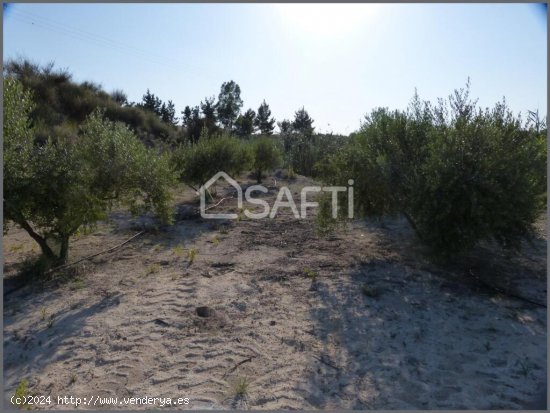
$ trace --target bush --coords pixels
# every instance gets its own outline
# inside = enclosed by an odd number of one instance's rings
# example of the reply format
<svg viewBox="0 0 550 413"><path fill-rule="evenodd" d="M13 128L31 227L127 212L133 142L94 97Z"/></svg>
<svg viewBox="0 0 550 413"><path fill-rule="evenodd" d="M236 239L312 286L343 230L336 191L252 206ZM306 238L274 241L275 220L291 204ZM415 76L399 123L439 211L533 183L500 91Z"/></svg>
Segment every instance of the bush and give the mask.
<svg viewBox="0 0 550 413"><path fill-rule="evenodd" d="M324 179L335 184L345 185L348 179L355 179L355 208L360 215L403 214L419 237L437 253L444 255L466 251L482 240L493 239L506 248L519 248L521 240L531 234L532 225L543 210L545 204L546 170L545 131L522 125L521 119L513 115L503 101L491 109L481 110L469 99L469 84L466 89L456 90L447 101L440 100L435 106L415 96L407 112L378 109L367 116L360 132L321 169Z"/></svg>
<svg viewBox="0 0 550 413"><path fill-rule="evenodd" d="M223 171L230 175L237 174L249 168L251 160L250 152L243 142L235 138L228 135L215 135L210 137L204 128L201 137L196 144L189 143L180 145L173 153L172 162L182 181L196 190L201 186L209 179L218 172Z"/></svg>
<svg viewBox="0 0 550 413"><path fill-rule="evenodd" d="M331 234L335 230L342 224L345 215L343 214L344 208L338 208L338 218L333 218L332 201L332 194L326 193L322 193L316 198L319 205L318 211L315 220L315 229L318 234L323 236ZM339 205L343 205L342 200L343 196L339 196Z"/></svg>
<svg viewBox="0 0 550 413"><path fill-rule="evenodd" d="M291 131L282 134L285 157L285 166L302 175L315 177L319 175L318 169L326 160L328 156L332 155L336 152L347 142L347 138L339 135L327 134L323 134L305 135Z"/></svg>
<svg viewBox="0 0 550 413"><path fill-rule="evenodd" d="M281 153L274 140L266 137L261 137L254 140L251 144L253 163L253 167L256 174L257 182L261 184L262 177L262 173L273 169L280 165L281 159Z"/></svg>
<svg viewBox="0 0 550 413"><path fill-rule="evenodd" d="M152 210L165 221L171 220L169 188L176 180L169 166L168 158L146 149L130 130L121 123L114 123L104 119L101 111L94 111L81 126L78 136L58 136L56 140L49 139L41 145L35 145L28 118L33 106L29 92L25 91L20 83L12 78L4 78L4 222L10 220L21 226L40 246L44 256L54 264L64 263L68 258L69 238L83 226L91 226L97 221L105 218L112 206L119 204L128 205L134 213Z"/></svg>

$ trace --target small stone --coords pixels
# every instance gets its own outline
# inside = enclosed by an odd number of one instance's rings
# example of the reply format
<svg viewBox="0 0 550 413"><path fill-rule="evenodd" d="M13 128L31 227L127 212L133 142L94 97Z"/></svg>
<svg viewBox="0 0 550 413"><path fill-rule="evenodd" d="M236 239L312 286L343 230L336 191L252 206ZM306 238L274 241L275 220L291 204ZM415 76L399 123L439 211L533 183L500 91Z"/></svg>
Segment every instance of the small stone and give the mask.
<svg viewBox="0 0 550 413"><path fill-rule="evenodd" d="M214 310L211 308L206 306L196 307L196 312L199 317L203 317L206 318L210 317L214 315Z"/></svg>

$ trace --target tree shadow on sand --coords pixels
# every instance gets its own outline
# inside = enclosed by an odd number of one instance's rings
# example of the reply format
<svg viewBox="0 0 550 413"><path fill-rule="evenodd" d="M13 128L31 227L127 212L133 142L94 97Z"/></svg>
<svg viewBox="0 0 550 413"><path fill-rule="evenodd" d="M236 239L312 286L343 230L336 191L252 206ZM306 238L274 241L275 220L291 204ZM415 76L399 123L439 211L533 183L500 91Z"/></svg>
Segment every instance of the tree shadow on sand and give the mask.
<svg viewBox="0 0 550 413"><path fill-rule="evenodd" d="M120 294L112 294L100 297L92 304L87 304L78 302L54 314L44 314L44 317L32 323L25 323L25 319L30 319L39 306L47 307L47 301L57 299L62 292L51 292L37 302L30 303L32 297L30 294L20 293L4 302L4 382L17 383L21 378L39 375L37 368L43 367L54 361L61 361L74 356L70 351L63 351L63 346L73 338L81 335L88 319L113 307L120 303ZM24 330L15 330L11 327L22 320L26 325ZM10 314L16 304L18 307L17 311ZM13 355L11 359L6 358L8 354Z"/></svg>
<svg viewBox="0 0 550 413"><path fill-rule="evenodd" d="M322 304L310 311L316 325L314 333L323 346L313 355L310 376L304 392L306 399L313 407L323 409L472 409L528 408L533 400L539 399L546 382L546 309L499 295L438 266L414 263L412 259L395 257L384 259L370 259L350 273L340 275L338 281L318 282L317 291Z"/></svg>

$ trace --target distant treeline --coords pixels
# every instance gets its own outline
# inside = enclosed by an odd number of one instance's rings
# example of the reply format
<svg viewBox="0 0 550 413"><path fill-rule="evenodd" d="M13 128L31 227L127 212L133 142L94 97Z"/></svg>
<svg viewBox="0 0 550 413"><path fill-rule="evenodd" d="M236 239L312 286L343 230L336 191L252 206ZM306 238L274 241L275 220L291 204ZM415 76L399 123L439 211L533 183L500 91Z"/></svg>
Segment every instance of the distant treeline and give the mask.
<svg viewBox="0 0 550 413"><path fill-rule="evenodd" d="M164 101L147 89L140 102L130 102L124 91L117 89L109 93L103 90L101 85L87 81L80 83L75 82L67 69L57 68L51 63L42 66L25 59L7 61L4 65L4 76L16 78L32 94L35 105L31 115L37 141L44 142L48 137L63 136L75 136L79 125L97 108L105 109L105 116L110 120L123 122L131 128L143 142L149 146L172 147L185 143L197 143L204 129L210 136L221 133L228 134L243 138L256 134L269 136L274 133L276 122L265 99L256 111L250 108L242 112L243 103L240 86L232 80L222 84L218 97L207 97L197 105L187 105L178 117L173 100ZM305 109L297 110L294 120L283 120L278 123L282 135L293 133L311 136L314 132L313 121Z"/></svg>

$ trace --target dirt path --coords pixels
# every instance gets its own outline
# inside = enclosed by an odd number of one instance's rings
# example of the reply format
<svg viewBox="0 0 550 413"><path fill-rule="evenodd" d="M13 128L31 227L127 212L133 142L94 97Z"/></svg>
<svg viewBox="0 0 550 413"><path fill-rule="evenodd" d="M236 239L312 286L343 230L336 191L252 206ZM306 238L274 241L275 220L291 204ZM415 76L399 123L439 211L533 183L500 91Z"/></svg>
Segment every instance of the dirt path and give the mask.
<svg viewBox="0 0 550 413"><path fill-rule="evenodd" d="M7 297L4 302L4 365L5 397L11 396L20 379L27 378L35 395L190 397L192 403L182 408L297 409L517 409L534 401L546 382L546 309L486 291L453 272L438 268L415 254L415 240L401 220L380 223L357 222L329 237L318 237L312 220L296 221L286 213L272 220L230 222L222 225L198 219L182 220L172 227L147 234L121 250L97 258L78 270L72 281L53 289L26 288ZM525 286L521 293L546 302L546 254L538 252L501 268L517 286ZM73 254L83 256L114 245L136 232L123 213L111 224L75 243ZM8 268L29 246L10 253L9 247L20 242L22 235L15 230L5 238ZM198 317L196 307L207 306L215 311L211 317ZM190 265L186 248L197 251L195 261ZM275 199L277 181L267 199ZM293 184L298 188L306 182L299 180ZM103 406L107 408L125 408L129 406Z"/></svg>

